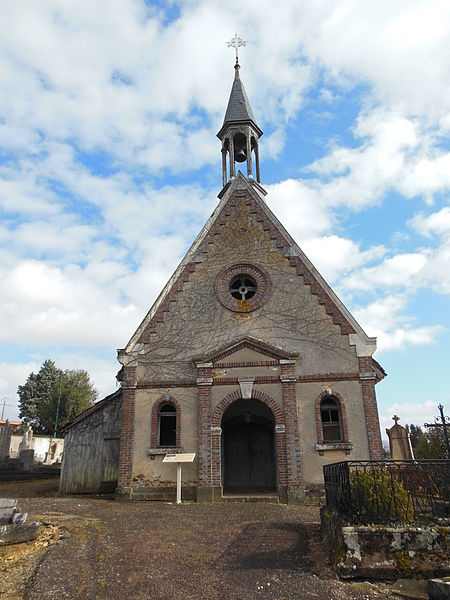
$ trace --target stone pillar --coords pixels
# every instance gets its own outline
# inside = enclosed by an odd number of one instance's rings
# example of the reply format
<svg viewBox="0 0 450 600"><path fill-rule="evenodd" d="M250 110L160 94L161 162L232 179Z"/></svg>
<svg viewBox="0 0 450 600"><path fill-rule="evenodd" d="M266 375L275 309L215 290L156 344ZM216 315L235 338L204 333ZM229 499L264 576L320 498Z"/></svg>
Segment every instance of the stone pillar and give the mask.
<svg viewBox="0 0 450 600"><path fill-rule="evenodd" d="M212 472L211 431L211 396L213 380L212 377L212 363L197 363L198 373L197 383L198 387L198 437L199 441L198 450L198 480L197 497L198 501L213 501Z"/></svg>
<svg viewBox="0 0 450 600"><path fill-rule="evenodd" d="M132 491L131 488L132 472L133 454L134 430L135 403L136 377L136 367L130 367L128 366L124 368L124 376L121 383L122 391L122 415L120 437L119 464L118 473L118 484L117 493L119 496L131 498Z"/></svg>
<svg viewBox="0 0 450 600"><path fill-rule="evenodd" d="M295 502L300 501L303 497L303 493L300 488L301 480L300 452L299 445L299 438L297 412L296 391L295 360L288 360L280 359L283 403L285 426L287 469L288 488L287 492L288 498L288 502Z"/></svg>
<svg viewBox="0 0 450 600"><path fill-rule="evenodd" d="M259 154L259 144L257 140L255 142L255 155L256 167L256 171L257 183L261 183L260 171Z"/></svg>
<svg viewBox="0 0 450 600"><path fill-rule="evenodd" d="M221 152L222 152L222 168L223 182L223 186L225 186L227 182L227 170L226 159L227 151L223 144Z"/></svg>
<svg viewBox="0 0 450 600"><path fill-rule="evenodd" d="M372 359L369 355L368 357L359 357L360 380L361 384L365 415L369 450L369 456L370 460L384 460L384 454L381 437L378 412L375 389L375 382L376 376L372 366Z"/></svg>
<svg viewBox="0 0 450 600"><path fill-rule="evenodd" d="M20 450L19 455L19 460L23 462L23 468L24 470L28 470L32 468L34 461L34 449L29 448L25 448Z"/></svg>
<svg viewBox="0 0 450 600"><path fill-rule="evenodd" d="M232 136L230 136L229 141L229 146L230 166L230 179L236 178L235 177L235 171L234 150L234 141Z"/></svg>
<svg viewBox="0 0 450 600"><path fill-rule="evenodd" d="M252 171L252 164L251 143L251 136L250 131L247 131L246 142L247 164L247 177L249 178L253 178Z"/></svg>
<svg viewBox="0 0 450 600"><path fill-rule="evenodd" d="M19 445L18 451L19 453L23 450L29 450L31 447L32 443L33 431L31 426L28 426L24 433L21 441Z"/></svg>
<svg viewBox="0 0 450 600"><path fill-rule="evenodd" d="M0 430L0 461L4 460L4 459L10 455L11 431L11 427L9 424L9 420L7 419L4 425Z"/></svg>

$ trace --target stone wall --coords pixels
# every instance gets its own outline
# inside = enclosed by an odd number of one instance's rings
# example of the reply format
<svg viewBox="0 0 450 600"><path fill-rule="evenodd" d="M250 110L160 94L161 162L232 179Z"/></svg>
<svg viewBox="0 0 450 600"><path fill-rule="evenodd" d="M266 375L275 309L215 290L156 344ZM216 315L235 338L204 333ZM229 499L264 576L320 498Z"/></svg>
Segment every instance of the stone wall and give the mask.
<svg viewBox="0 0 450 600"><path fill-rule="evenodd" d="M50 442L52 445L52 455L49 463L61 462L64 449L64 439L60 438L53 439L53 437L47 436L37 436L33 435L30 448L34 450L34 458L35 462L44 462L50 446ZM11 438L10 454L11 458L17 458L19 455L19 446L22 440L22 435L12 435Z"/></svg>
<svg viewBox="0 0 450 600"><path fill-rule="evenodd" d="M337 572L341 577L352 578L387 579L407 578L413 576L429 578L448 574L450 570L450 525L410 526L360 525L344 526L336 515L326 510L322 510L322 528L324 539Z"/></svg>

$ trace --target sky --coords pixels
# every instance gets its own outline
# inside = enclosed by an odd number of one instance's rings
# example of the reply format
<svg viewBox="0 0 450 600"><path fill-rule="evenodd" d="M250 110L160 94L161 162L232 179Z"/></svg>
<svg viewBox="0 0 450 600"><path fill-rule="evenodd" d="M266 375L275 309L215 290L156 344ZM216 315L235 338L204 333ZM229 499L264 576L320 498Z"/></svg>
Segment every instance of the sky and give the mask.
<svg viewBox="0 0 450 600"><path fill-rule="evenodd" d="M222 124L234 74L234 50L225 44L236 33L248 43L240 52L241 74L257 123L265 133L260 142L261 174L268 204L369 335L378 337L377 359L389 374L377 387L382 432L397 413L403 423L423 424L436 416L441 402L450 414L450 394L439 384L449 371L450 319L450 3L446 0L281 0L218 1L60 0L1 0L0 51L0 407L11 420L18 417L16 389L48 357L63 369L87 369L101 397L116 390L117 348L124 347L216 205L222 185L220 143L216 135Z"/></svg>

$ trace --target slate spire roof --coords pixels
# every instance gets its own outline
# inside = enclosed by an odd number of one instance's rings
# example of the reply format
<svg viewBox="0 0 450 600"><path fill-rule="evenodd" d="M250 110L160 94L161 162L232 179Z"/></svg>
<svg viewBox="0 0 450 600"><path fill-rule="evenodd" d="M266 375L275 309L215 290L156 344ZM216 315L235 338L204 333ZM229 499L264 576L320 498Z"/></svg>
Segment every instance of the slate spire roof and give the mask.
<svg viewBox="0 0 450 600"><path fill-rule="evenodd" d="M246 93L246 91L239 75L240 65L236 62L235 69L235 79L234 79L224 120L224 125L231 121L251 121L256 122Z"/></svg>

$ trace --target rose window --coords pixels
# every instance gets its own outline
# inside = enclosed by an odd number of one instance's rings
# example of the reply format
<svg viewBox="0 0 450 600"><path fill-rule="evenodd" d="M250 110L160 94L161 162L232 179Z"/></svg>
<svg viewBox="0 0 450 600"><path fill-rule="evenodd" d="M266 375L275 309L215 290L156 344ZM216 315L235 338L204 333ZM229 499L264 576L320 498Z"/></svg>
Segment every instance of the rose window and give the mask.
<svg viewBox="0 0 450 600"><path fill-rule="evenodd" d="M229 289L231 294L235 299L243 301L244 300L248 300L254 296L257 290L257 285L255 280L251 277L247 275L239 275L231 280Z"/></svg>
<svg viewBox="0 0 450 600"><path fill-rule="evenodd" d="M223 269L216 278L215 287L216 294L219 300L225 307L234 312L248 313L253 311L260 307L265 301L270 291L270 281L268 276L261 268L251 264L245 263L239 263Z"/></svg>

